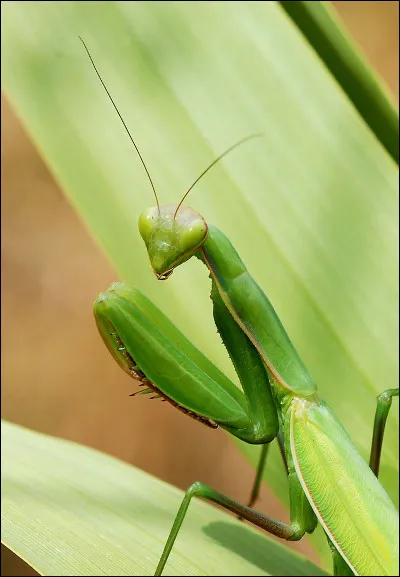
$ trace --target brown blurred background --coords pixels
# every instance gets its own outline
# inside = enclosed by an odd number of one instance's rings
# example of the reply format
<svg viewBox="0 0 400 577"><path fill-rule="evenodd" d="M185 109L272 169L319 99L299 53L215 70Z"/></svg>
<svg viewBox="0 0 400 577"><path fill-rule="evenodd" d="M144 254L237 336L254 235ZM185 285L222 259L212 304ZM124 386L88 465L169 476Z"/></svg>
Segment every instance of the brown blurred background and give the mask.
<svg viewBox="0 0 400 577"><path fill-rule="evenodd" d="M96 330L90 306L96 295L117 278L116 274L67 203L4 97L2 101L2 313L2 417L33 429L80 442L123 459L183 489L196 480L201 480L242 502L247 499L253 476L251 468L226 435L206 428L165 404L143 398L132 400L127 395L126 377L107 352ZM385 80L396 102L398 98L398 1L364 2L343 1L332 3L371 63ZM6 549L2 548L2 576L37 574ZM275 499L265 488L259 507L279 518L288 518ZM306 542L293 545L313 558L313 554Z"/></svg>

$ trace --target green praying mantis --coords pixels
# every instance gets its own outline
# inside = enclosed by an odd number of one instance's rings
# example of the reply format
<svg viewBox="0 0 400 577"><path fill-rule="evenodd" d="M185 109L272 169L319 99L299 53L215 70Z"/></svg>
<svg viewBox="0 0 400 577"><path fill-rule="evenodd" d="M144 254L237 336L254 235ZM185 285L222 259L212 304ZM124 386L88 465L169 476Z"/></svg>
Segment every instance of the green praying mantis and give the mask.
<svg viewBox="0 0 400 577"><path fill-rule="evenodd" d="M187 340L168 318L138 290L123 282L115 283L95 300L94 315L100 335L115 360L143 388L139 394L153 393L209 427L221 427L234 436L248 443L261 445L261 454L250 502L245 506L199 482L195 482L187 491L175 519L155 574L161 576L193 496L211 501L272 534L286 540L298 540L321 524L332 552L334 575L398 575L398 513L378 479L379 466L385 425L393 396L398 396L399 389L389 389L378 397L369 466L361 457L344 428L318 393L315 381L304 365L266 295L251 276L228 238L217 228L209 224L195 210L183 206L183 202L194 185L224 156L251 137L244 138L215 159L190 187L178 205L161 206L147 167L85 44L81 39L93 66L140 158L154 193L157 205L144 211L139 218L139 230L147 249L152 269L159 280L167 280L175 268L194 256L204 262L211 279L211 295L215 323L242 385L242 391ZM277 438L287 472L290 501L290 525L253 509L260 487L269 444Z"/></svg>

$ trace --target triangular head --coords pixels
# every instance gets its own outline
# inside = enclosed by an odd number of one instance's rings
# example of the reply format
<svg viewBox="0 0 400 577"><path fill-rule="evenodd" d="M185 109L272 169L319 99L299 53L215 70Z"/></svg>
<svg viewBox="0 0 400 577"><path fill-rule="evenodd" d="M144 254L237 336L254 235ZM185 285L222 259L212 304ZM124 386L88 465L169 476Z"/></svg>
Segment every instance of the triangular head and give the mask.
<svg viewBox="0 0 400 577"><path fill-rule="evenodd" d="M161 207L155 206L145 210L139 218L139 231L146 245L152 267L159 280L164 280L169 277L175 267L189 259L202 245L206 240L208 232L208 227L203 217L191 208L181 207L177 210L177 205L166 205Z"/></svg>

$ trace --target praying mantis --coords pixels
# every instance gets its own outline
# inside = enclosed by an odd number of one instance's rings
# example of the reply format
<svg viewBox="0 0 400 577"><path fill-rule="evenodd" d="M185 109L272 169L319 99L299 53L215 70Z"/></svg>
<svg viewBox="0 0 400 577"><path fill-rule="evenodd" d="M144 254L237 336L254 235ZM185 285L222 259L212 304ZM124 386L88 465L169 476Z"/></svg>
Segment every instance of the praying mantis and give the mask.
<svg viewBox="0 0 400 577"><path fill-rule="evenodd" d="M154 193L156 205L144 211L139 217L139 230L146 247L152 268L158 280L167 280L176 268L194 256L206 266L211 279L211 294L215 324L241 382L242 391L187 340L168 318L137 289L124 282L115 283L94 302L94 315L100 335L115 360L142 388L138 394L153 393L210 428L220 427L246 443L261 445L260 459L250 502L245 506L197 481L187 490L174 522L154 575L161 575L193 497L211 501L272 534L286 540L299 540L307 533L313 533L319 521L324 530L332 553L334 575L398 575L398 513L378 479L384 428L393 397L398 395L398 389L390 389L378 396L369 466L361 457L344 428L318 393L315 381L303 363L266 295L250 274L228 238L193 209L183 206L183 202L196 183L224 156L253 136L243 139L228 149L209 165L187 191L179 204L161 206L147 167L128 129L98 71L86 45L81 39L93 66L140 158ZM290 524L284 523L254 509L259 490L269 445L274 439L278 440L288 479L290 502Z"/></svg>

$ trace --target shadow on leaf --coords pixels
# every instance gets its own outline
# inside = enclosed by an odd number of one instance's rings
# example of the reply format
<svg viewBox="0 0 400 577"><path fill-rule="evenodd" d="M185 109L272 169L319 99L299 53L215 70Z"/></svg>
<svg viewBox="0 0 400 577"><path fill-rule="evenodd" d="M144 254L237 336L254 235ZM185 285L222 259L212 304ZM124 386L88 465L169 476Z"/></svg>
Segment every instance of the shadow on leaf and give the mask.
<svg viewBox="0 0 400 577"><path fill-rule="evenodd" d="M285 545L281 545L282 555L277 556L277 545L275 541L269 540L255 532L251 532L246 528L222 522L213 522L206 526L203 530L206 535L234 553L246 559L270 575L277 576L281 575L294 576L302 575L315 576L324 576L328 574L307 559L301 556L285 555Z"/></svg>

